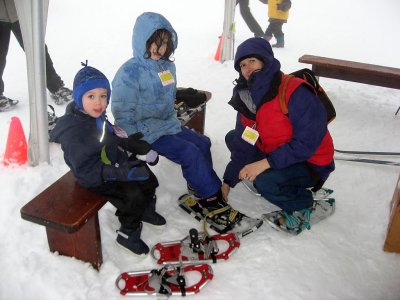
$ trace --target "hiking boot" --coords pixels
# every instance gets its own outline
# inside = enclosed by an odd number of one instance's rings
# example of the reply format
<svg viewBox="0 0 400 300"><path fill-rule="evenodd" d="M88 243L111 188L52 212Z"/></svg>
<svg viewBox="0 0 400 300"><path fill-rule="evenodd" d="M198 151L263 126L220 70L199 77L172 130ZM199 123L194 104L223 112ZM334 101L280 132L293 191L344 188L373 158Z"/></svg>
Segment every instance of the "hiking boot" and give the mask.
<svg viewBox="0 0 400 300"><path fill-rule="evenodd" d="M217 193L209 197L200 199L199 198L198 202L201 206L211 212L212 211L225 207L227 204L223 199L221 190L220 189Z"/></svg>
<svg viewBox="0 0 400 300"><path fill-rule="evenodd" d="M64 86L63 86L59 88L59 90L54 93L50 93L51 98L53 99L55 104L60 105L64 103L68 103L68 102L72 101L72 91Z"/></svg>
<svg viewBox="0 0 400 300"><path fill-rule="evenodd" d="M19 102L18 100L14 100L6 97L2 95L0 95L0 112L4 112L10 110Z"/></svg>
<svg viewBox="0 0 400 300"><path fill-rule="evenodd" d="M140 237L142 229L142 223L140 223L138 227L134 229L133 228L129 228L122 226L117 232L118 235L116 241L117 245L129 251L134 254L139 256L146 255L150 252L149 248Z"/></svg>
<svg viewBox="0 0 400 300"><path fill-rule="evenodd" d="M265 35L264 38L266 40L269 42L272 38L272 35Z"/></svg>
<svg viewBox="0 0 400 300"><path fill-rule="evenodd" d="M154 226L161 227L165 226L166 222L165 218L156 212L156 197L155 194L153 198L150 202L147 208L146 208L142 217L142 222L149 224Z"/></svg>
<svg viewBox="0 0 400 300"><path fill-rule="evenodd" d="M276 39L277 42L271 46L274 48L284 48L285 41L284 36L285 35L277 37L276 38Z"/></svg>
<svg viewBox="0 0 400 300"><path fill-rule="evenodd" d="M284 43L280 43L276 42L278 43L271 45L272 48L284 48Z"/></svg>

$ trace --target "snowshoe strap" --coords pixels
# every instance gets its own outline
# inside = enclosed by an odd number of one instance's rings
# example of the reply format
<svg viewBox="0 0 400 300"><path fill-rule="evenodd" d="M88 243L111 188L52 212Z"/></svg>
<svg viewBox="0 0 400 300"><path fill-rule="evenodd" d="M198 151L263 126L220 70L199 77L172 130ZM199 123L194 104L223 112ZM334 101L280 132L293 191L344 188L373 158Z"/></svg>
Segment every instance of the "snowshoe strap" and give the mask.
<svg viewBox="0 0 400 300"><path fill-rule="evenodd" d="M186 291L185 286L186 288L186 283L184 275L184 271L183 267L176 266L178 267L175 268L174 266L174 270L173 274L170 275L166 273L165 272L162 278L162 282L169 288L167 283L178 285L180 289L182 296L186 296Z"/></svg>
<svg viewBox="0 0 400 300"><path fill-rule="evenodd" d="M221 230L220 233L226 233L233 228L234 224L235 224L234 220L235 220L239 213L238 211L234 209L228 204L227 205L221 208L212 211L207 214L204 219L204 229L207 233L206 222L207 219L211 219L216 216L224 213L228 211L229 211L228 219L228 223L224 230Z"/></svg>

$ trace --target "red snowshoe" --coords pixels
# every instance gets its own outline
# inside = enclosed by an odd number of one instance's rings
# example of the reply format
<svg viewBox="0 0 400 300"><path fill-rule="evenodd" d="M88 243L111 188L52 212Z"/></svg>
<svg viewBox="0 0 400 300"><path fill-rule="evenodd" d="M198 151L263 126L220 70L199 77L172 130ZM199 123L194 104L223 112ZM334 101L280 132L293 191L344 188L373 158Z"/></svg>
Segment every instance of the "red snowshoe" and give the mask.
<svg viewBox="0 0 400 300"><path fill-rule="evenodd" d="M191 265L181 266L167 265L160 269L156 269L144 271L123 272L116 280L116 285L119 290L121 295L134 296L166 296L177 295L184 296L198 293L213 277L213 272L211 266L207 264L201 264L197 265Z"/></svg>
<svg viewBox="0 0 400 300"><path fill-rule="evenodd" d="M151 250L151 254L154 259L156 259L158 264L194 264L207 262L211 263L215 263L220 260L226 260L239 248L240 244L238 236L234 233L220 234L209 236L205 232L200 233L195 229L191 229L188 236L181 240L161 243L156 244Z"/></svg>

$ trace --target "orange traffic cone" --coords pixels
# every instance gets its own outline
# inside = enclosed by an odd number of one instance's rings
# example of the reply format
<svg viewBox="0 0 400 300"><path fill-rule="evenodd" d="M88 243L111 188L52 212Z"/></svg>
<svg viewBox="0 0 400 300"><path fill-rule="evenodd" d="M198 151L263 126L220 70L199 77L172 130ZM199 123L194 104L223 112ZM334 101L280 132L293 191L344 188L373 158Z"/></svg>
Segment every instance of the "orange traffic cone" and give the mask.
<svg viewBox="0 0 400 300"><path fill-rule="evenodd" d="M215 52L214 60L218 61L220 60L220 56L222 41L222 35L223 37L222 33L220 37L219 36L219 41L216 53Z"/></svg>
<svg viewBox="0 0 400 300"><path fill-rule="evenodd" d="M23 128L19 118L17 117L12 117L11 120L7 141L6 149L3 162L4 165L7 166L10 164L17 164L21 165L27 162L27 143Z"/></svg>

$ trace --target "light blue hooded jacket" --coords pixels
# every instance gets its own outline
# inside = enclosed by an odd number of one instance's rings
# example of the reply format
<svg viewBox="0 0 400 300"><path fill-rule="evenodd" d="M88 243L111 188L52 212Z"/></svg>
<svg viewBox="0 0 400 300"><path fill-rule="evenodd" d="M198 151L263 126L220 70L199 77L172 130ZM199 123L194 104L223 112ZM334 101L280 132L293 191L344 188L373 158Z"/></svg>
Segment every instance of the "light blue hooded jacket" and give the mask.
<svg viewBox="0 0 400 300"><path fill-rule="evenodd" d="M176 88L176 71L175 64L171 62L163 60L154 60L145 58L146 48L146 42L157 29L165 29L171 32L173 41L174 49L176 49L178 42L177 34L167 19L158 13L146 12L138 17L134 26L132 39L133 57L127 61L120 67L115 76L112 83L112 94L111 107L115 120L115 124L124 129L128 135L138 132L142 132L144 136L143 139L151 144L160 137L166 135L172 135L181 132L181 125L178 119L174 107ZM174 77L175 83L163 87L158 72L169 70Z"/></svg>

